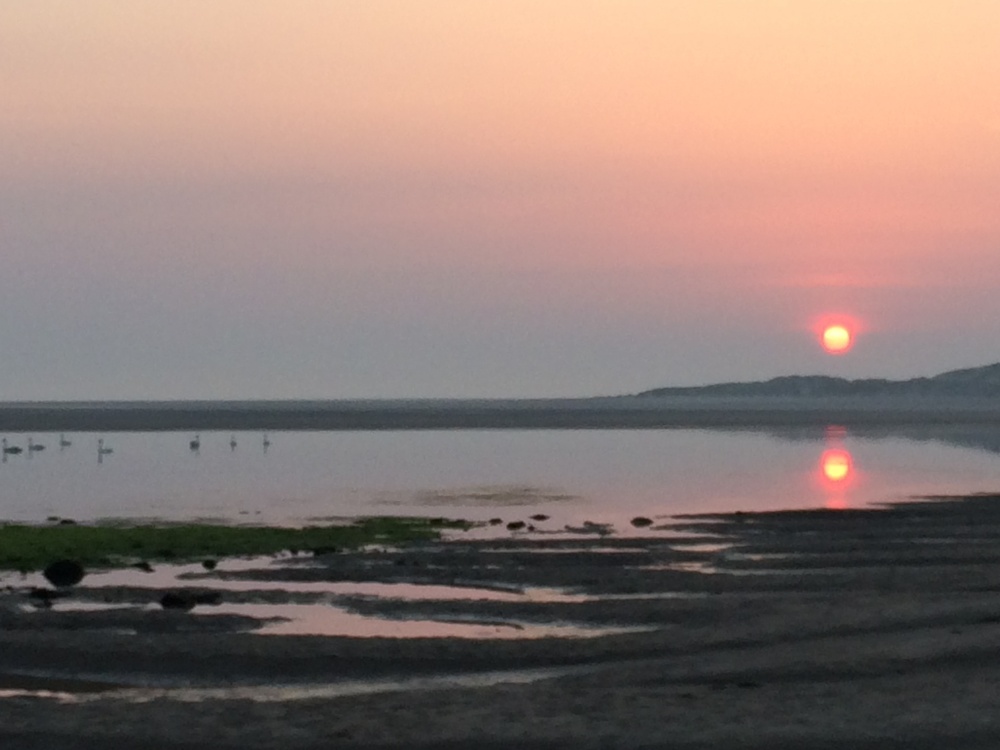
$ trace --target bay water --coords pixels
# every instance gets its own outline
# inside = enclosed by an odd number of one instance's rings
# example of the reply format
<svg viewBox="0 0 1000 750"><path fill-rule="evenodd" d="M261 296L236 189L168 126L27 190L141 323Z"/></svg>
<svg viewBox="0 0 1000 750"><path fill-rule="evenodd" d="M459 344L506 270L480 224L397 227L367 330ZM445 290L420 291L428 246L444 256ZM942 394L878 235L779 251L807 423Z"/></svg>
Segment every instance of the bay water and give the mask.
<svg viewBox="0 0 1000 750"><path fill-rule="evenodd" d="M665 430L494 430L232 433L74 433L63 436L46 434L6 436L9 446L22 446L22 454L6 454L0 468L0 520L41 522L52 516L85 521L110 518L183 520L218 519L234 522L301 524L368 515L401 515L513 521L539 514L549 516L538 529L555 530L588 522L612 524L619 533L631 531L630 519L642 515L660 523L677 514L820 507L845 508L902 500L912 496L1000 491L1000 457L991 450L929 439L858 436L836 427L819 434L793 438L761 431ZM27 451L29 440L44 450Z"/></svg>

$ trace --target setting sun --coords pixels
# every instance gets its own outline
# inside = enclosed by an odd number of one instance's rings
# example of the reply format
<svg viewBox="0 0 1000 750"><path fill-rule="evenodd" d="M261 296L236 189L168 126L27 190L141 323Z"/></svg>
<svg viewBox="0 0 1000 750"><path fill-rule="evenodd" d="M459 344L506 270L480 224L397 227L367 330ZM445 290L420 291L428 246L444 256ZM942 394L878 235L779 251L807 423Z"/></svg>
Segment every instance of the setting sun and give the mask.
<svg viewBox="0 0 1000 750"><path fill-rule="evenodd" d="M846 327L842 325L831 325L824 329L822 335L822 345L827 352L833 354L839 354L847 352L851 348L853 341L853 337L851 331Z"/></svg>

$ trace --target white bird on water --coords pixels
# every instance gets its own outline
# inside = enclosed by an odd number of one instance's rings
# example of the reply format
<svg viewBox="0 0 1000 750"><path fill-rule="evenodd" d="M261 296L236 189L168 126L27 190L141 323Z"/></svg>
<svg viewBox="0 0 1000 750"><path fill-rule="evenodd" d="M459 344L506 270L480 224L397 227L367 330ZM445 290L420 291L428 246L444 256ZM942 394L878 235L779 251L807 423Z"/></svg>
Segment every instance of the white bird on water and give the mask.
<svg viewBox="0 0 1000 750"><path fill-rule="evenodd" d="M98 463L102 463L104 456L112 453L113 449L109 447L105 447L103 438L99 438L97 445L98 459Z"/></svg>

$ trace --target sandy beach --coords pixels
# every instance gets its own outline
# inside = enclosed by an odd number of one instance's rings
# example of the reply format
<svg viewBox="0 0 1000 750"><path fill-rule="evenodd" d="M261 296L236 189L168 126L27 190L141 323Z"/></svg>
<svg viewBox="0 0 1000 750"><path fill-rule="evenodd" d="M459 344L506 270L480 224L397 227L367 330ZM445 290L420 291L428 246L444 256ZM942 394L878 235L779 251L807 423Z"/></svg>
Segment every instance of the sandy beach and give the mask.
<svg viewBox="0 0 1000 750"><path fill-rule="evenodd" d="M264 635L253 617L213 614L207 605L185 613L148 606L164 593L158 586L80 584L72 596L84 605L67 611L26 606L28 591L10 582L0 601L0 739L9 748L62 747L264 748L277 746L367 748L460 747L674 748L995 747L1000 740L995 659L1000 641L1000 497L981 496L897 505L885 510L802 511L679 518L641 538L527 535L476 541L460 539L399 550L377 549L280 560L230 571L206 572L191 582L228 604L316 601L302 584L332 582L400 583L539 593L535 597L422 599L352 597L340 602L360 614L454 622L521 623L521 627L572 625L581 630L574 637L442 638L360 638Z"/></svg>

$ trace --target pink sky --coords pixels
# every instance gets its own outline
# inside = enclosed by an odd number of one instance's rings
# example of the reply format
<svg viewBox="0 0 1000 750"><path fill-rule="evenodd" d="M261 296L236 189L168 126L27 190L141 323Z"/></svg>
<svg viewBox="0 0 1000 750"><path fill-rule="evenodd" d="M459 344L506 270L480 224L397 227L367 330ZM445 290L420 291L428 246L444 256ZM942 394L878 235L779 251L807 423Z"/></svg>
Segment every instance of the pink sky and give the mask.
<svg viewBox="0 0 1000 750"><path fill-rule="evenodd" d="M1000 285L1000 2L906 0L637 2L516 1L314 2L32 0L0 11L0 240L3 250L0 392L7 398L87 398L587 395L801 372L902 377L997 361ZM859 319L865 331L849 355L824 356L811 330L816 320L832 313Z"/></svg>

